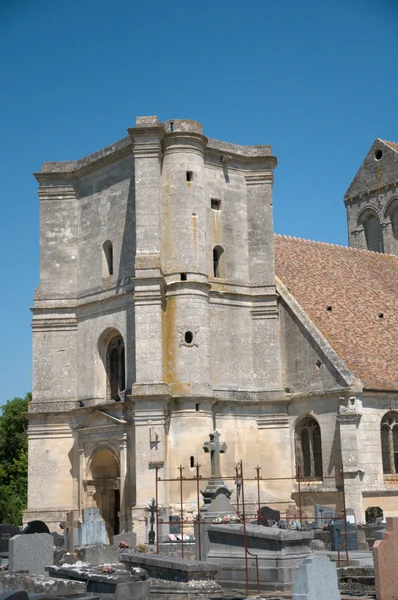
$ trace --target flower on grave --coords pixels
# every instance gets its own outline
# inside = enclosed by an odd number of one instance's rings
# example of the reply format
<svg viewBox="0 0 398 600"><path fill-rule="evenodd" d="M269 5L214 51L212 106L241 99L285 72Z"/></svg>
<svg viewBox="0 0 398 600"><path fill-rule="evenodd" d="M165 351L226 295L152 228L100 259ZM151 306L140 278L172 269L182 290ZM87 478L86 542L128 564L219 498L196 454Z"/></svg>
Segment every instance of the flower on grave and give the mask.
<svg viewBox="0 0 398 600"><path fill-rule="evenodd" d="M240 519L239 515L234 514L232 515L226 515L218 517L211 522L216 523L221 523L225 524L234 523L240 523L241 519Z"/></svg>
<svg viewBox="0 0 398 600"><path fill-rule="evenodd" d="M99 568L98 570L103 573L108 573L108 574L116 572L115 571L115 569L108 565L104 565L100 567Z"/></svg>
<svg viewBox="0 0 398 600"><path fill-rule="evenodd" d="M119 548L124 549L129 548L129 545L124 541L120 541L119 544Z"/></svg>
<svg viewBox="0 0 398 600"><path fill-rule="evenodd" d="M137 548L138 548L138 552L142 553L146 553L147 551L147 546L144 544L139 544Z"/></svg>

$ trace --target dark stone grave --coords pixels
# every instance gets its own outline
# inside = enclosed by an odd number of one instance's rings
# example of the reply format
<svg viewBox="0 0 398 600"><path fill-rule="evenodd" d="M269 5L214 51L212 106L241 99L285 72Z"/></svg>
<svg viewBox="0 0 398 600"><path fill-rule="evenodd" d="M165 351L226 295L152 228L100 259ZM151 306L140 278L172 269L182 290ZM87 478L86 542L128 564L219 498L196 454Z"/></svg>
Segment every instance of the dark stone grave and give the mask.
<svg viewBox="0 0 398 600"><path fill-rule="evenodd" d="M9 550L9 541L13 536L21 533L19 527L12 525L4 524L0 524L0 557L8 556Z"/></svg>
<svg viewBox="0 0 398 600"><path fill-rule="evenodd" d="M0 600L28 600L28 595L26 591L24 590L11 590L0 594Z"/></svg>
<svg viewBox="0 0 398 600"><path fill-rule="evenodd" d="M272 527L275 523L280 521L280 512L273 509L267 506L264 506L260 508L258 516L258 524L268 527Z"/></svg>
<svg viewBox="0 0 398 600"><path fill-rule="evenodd" d="M53 538L54 546L57 548L63 548L64 546L64 536L56 532L50 532L50 534Z"/></svg>
<svg viewBox="0 0 398 600"><path fill-rule="evenodd" d="M50 532L48 526L42 521L38 520L34 520L34 521L29 522L25 528L22 532L24 534L38 534L45 533L49 534Z"/></svg>
<svg viewBox="0 0 398 600"><path fill-rule="evenodd" d="M345 526L344 521L335 521L334 523L330 524L329 528L330 532L331 548L332 551L337 551L342 548L345 542ZM347 548L349 551L358 550L358 540L357 527L355 524L347 522L346 524L347 536Z"/></svg>

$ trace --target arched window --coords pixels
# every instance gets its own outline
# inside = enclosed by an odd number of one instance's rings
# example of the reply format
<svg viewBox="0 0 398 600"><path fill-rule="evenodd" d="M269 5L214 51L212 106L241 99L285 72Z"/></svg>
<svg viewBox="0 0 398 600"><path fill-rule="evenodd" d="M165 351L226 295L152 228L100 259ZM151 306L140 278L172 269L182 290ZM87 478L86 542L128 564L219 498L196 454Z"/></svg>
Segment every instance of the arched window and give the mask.
<svg viewBox="0 0 398 600"><path fill-rule="evenodd" d="M379 217L374 211L367 210L360 216L359 223L364 227L367 249L376 252L384 252L383 243L383 239L382 230Z"/></svg>
<svg viewBox="0 0 398 600"><path fill-rule="evenodd" d="M321 437L320 429L319 425L315 419L311 417L305 417L296 424L295 438L296 468L297 474L300 470L300 476L307 478L317 478L321 479L323 477L322 460Z"/></svg>
<svg viewBox="0 0 398 600"><path fill-rule="evenodd" d="M382 451L383 473L386 474L391 474L395 475L398 474L398 413L390 412L383 417L381 424L381 443Z"/></svg>
<svg viewBox="0 0 398 600"><path fill-rule="evenodd" d="M392 229L394 238L397 242L398 240L398 206L393 212L391 216Z"/></svg>
<svg viewBox="0 0 398 600"><path fill-rule="evenodd" d="M213 248L213 273L215 278L221 278L225 277L225 256L224 249L218 245Z"/></svg>
<svg viewBox="0 0 398 600"><path fill-rule="evenodd" d="M113 247L111 241L108 240L103 243L103 277L107 277L113 275Z"/></svg>
<svg viewBox="0 0 398 600"><path fill-rule="evenodd" d="M120 393L125 390L125 352L123 338L119 335L111 340L107 348L106 359L106 366L108 386L109 396L115 400L120 400Z"/></svg>

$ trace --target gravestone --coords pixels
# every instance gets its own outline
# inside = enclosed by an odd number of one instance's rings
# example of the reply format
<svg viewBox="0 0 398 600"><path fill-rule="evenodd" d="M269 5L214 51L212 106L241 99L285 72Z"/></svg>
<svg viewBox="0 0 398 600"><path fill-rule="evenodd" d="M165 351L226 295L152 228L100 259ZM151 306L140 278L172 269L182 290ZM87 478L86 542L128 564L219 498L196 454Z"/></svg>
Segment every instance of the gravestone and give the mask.
<svg viewBox="0 0 398 600"><path fill-rule="evenodd" d="M398 596L398 571L397 567L398 563L398 518L386 517L386 529L381 540L376 540L373 546L374 572L375 578L376 596L377 600L395 600Z"/></svg>
<svg viewBox="0 0 398 600"><path fill-rule="evenodd" d="M106 526L105 521L101 519L99 508L93 507L82 509L82 522L78 524L78 545L82 546L100 544L107 544L106 535Z"/></svg>
<svg viewBox="0 0 398 600"><path fill-rule="evenodd" d="M271 527L275 523L280 521L280 512L272 509L268 505L260 508L258 516L258 524L261 525Z"/></svg>
<svg viewBox="0 0 398 600"><path fill-rule="evenodd" d="M343 547L345 543L345 526L344 521L336 521L329 526L330 533L331 547L331 551L346 550ZM349 551L358 550L358 544L357 525L347 522L346 524L347 540L347 548Z"/></svg>
<svg viewBox="0 0 398 600"><path fill-rule="evenodd" d="M29 534L50 533L48 526L42 521L38 520L34 520L34 521L29 522L25 528L22 532L24 534Z"/></svg>
<svg viewBox="0 0 398 600"><path fill-rule="evenodd" d="M34 535L29 535L19 534L10 539L9 548L9 571L28 571L29 574L46 575L45 566L53 564L54 560L53 538L50 534L44 533L39 533Z"/></svg>
<svg viewBox="0 0 398 600"><path fill-rule="evenodd" d="M211 474L205 490L201 491L204 501L199 514L200 523L195 525L195 556L196 560L205 561L209 547L209 543L207 531L208 524L226 516L230 516L235 514L235 509L232 507L230 499L232 491L228 489L224 481L221 476L220 463L220 455L226 452L227 446L224 442L220 443L220 435L216 430L209 435L210 441L204 443L203 448L206 453L210 453L211 465Z"/></svg>
<svg viewBox="0 0 398 600"><path fill-rule="evenodd" d="M257 556L259 577L260 591L291 590L297 569L310 554L309 544L312 538L312 532L282 529L257 525L234 525L215 524L207 526L210 545L206 561L221 567L217 580L224 587L235 590L246 590L246 560L248 567L249 590L257 590L257 580L255 556ZM251 553L246 556L246 548Z"/></svg>
<svg viewBox="0 0 398 600"><path fill-rule="evenodd" d="M329 557L325 555L317 555L306 558L298 570L295 577L294 583L292 600L340 600L340 594L338 584L337 572L335 563L330 562Z"/></svg>
<svg viewBox="0 0 398 600"><path fill-rule="evenodd" d="M169 533L174 535L179 534L181 533L180 518L178 515L170 515L169 518Z"/></svg>
<svg viewBox="0 0 398 600"><path fill-rule="evenodd" d="M335 511L331 507L316 504L314 505L315 521L320 529L324 527L324 526L328 525L331 520L335 518Z"/></svg>
<svg viewBox="0 0 398 600"><path fill-rule="evenodd" d="M14 525L0 524L0 557L6 555L8 556L9 548L9 540L15 535L20 534L20 528Z"/></svg>

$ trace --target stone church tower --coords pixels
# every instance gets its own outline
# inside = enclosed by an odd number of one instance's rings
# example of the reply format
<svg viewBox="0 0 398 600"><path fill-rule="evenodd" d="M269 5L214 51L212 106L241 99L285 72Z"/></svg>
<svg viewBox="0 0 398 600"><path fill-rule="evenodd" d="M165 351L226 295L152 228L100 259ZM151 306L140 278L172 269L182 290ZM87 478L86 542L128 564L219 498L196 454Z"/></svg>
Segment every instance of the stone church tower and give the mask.
<svg viewBox="0 0 398 600"><path fill-rule="evenodd" d="M254 465L276 449L290 478L293 467L287 436L287 417L277 420L283 434L258 429L259 412L273 420L274 402L281 398L278 316L274 266L272 203L273 170L277 164L269 146L245 147L208 139L196 121L177 120L158 123L157 117L141 117L121 141L79 161L46 163L36 177L39 183L41 235L40 283L34 295L33 320L34 378L29 431L29 505L24 519L40 518L56 527L68 510L97 504L106 522L109 535L134 528L139 534L143 531L146 505L156 489L154 465L160 466L162 478L178 476L177 467L183 464L187 477L203 453L202 445L216 426L231 449L222 463L229 473L239 457ZM160 483L161 504L172 505L176 491ZM291 488L278 492L281 502L288 502Z"/></svg>
<svg viewBox="0 0 398 600"><path fill-rule="evenodd" d="M36 175L40 188L40 282L33 300L33 400L29 408L29 472L28 507L23 520L43 519L55 530L69 511L97 505L106 524L108 536L134 529L140 541L147 541L147 508L156 491L165 517L183 514L191 518L197 509L196 463L205 482L211 468L202 446L216 428L227 451L221 458L221 474L233 484L236 463L242 459L246 474L245 497L254 516L258 500L255 474L261 472L261 503L294 516L299 505L310 520L322 506L341 513L344 499L358 521L365 521L367 509L381 508L386 516L397 516L398 476L398 251L398 145L376 139L345 196L351 248L273 234L272 205L273 171L277 164L269 146L244 147L207 138L196 121L177 120L158 123L157 117L140 117L125 139L78 161L45 163ZM178 473L185 477L183 502L179 493ZM238 484L231 498L236 505Z"/></svg>
<svg viewBox="0 0 398 600"><path fill-rule="evenodd" d="M345 203L347 211L349 242L351 247L392 254L398 256L398 144L380 139L376 139L345 195Z"/></svg>

